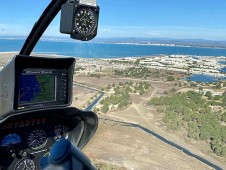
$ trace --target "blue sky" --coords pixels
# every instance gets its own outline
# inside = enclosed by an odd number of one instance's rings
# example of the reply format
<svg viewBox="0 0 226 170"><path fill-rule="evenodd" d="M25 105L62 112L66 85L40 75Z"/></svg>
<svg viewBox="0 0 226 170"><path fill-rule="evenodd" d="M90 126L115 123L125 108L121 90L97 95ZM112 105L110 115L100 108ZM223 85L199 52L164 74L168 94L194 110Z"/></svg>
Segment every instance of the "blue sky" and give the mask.
<svg viewBox="0 0 226 170"><path fill-rule="evenodd" d="M194 39L200 38L203 39L222 40L226 40L226 0L117 0L98 0L98 3L101 8L98 33L98 37L156 37L177 38L181 39L185 38ZM25 0L15 1L1 0L0 3L1 8L0 13L0 35L27 35L34 23L40 15L42 11L50 0ZM59 35L59 14L46 32L46 35Z"/></svg>

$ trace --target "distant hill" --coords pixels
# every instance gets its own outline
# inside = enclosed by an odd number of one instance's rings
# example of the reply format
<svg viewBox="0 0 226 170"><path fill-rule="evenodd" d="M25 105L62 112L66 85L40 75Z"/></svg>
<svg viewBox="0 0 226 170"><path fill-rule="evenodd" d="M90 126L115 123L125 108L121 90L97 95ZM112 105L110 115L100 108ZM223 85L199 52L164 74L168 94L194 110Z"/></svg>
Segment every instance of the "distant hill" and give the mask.
<svg viewBox="0 0 226 170"><path fill-rule="evenodd" d="M137 44L157 45L163 45L178 46L182 46L201 47L222 48L226 48L226 40L224 41L211 40L199 39L182 39L164 38L155 37L153 38L131 37L127 37L107 38L100 38L98 37L91 40L91 42L98 43L118 43ZM79 41L75 41L69 38L69 35L64 35L66 36L45 36L40 40L47 41L66 41L81 42ZM26 39L26 36L0 36L0 39Z"/></svg>
<svg viewBox="0 0 226 170"><path fill-rule="evenodd" d="M113 43L126 43L145 44L165 44L179 46L185 46L200 47L204 47L221 48L226 48L226 41L207 40L201 39L180 39L162 38L132 38L134 37L129 38L125 38L121 37L123 38L97 38L92 41L96 42Z"/></svg>

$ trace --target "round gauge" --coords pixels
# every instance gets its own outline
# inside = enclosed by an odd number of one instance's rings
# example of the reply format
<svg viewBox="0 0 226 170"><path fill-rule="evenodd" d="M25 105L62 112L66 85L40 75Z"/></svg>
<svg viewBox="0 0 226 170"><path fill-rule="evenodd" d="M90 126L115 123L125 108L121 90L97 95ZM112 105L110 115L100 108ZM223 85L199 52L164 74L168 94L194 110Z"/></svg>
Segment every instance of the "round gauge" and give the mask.
<svg viewBox="0 0 226 170"><path fill-rule="evenodd" d="M48 152L44 154L43 157L49 157L50 156L50 152Z"/></svg>
<svg viewBox="0 0 226 170"><path fill-rule="evenodd" d="M17 163L14 169L15 170L35 170L36 168L34 161L30 159L23 159Z"/></svg>
<svg viewBox="0 0 226 170"><path fill-rule="evenodd" d="M62 138L64 133L64 129L63 125L62 125L58 124L60 125L55 125L54 132L54 139L57 141Z"/></svg>
<svg viewBox="0 0 226 170"><path fill-rule="evenodd" d="M45 146L45 145L47 141L47 139L45 131L41 129L36 129L32 131L29 135L27 139L28 145L31 149L36 150L40 149Z"/></svg>
<svg viewBox="0 0 226 170"><path fill-rule="evenodd" d="M74 22L74 33L78 33L83 35L86 36L94 33L95 30L97 26L97 15L95 11L89 7L79 7L76 11L74 17L75 15Z"/></svg>
<svg viewBox="0 0 226 170"><path fill-rule="evenodd" d="M14 133L10 134L9 134L5 136L1 142L1 145L2 147L7 146L13 145L17 144L21 142L21 138L18 134Z"/></svg>

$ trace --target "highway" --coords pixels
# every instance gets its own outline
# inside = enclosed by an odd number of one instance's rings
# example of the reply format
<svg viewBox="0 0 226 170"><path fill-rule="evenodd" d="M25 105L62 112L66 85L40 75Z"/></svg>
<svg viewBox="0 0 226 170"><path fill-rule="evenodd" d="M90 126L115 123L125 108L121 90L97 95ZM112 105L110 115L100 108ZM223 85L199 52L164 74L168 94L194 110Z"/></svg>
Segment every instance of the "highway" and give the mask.
<svg viewBox="0 0 226 170"><path fill-rule="evenodd" d="M104 95L105 93L104 92L100 92L99 96L84 110L87 111L91 111L94 106L99 102Z"/></svg>
<svg viewBox="0 0 226 170"><path fill-rule="evenodd" d="M95 88L89 87L88 86L77 83L72 84L78 86L94 91L99 92L99 96L84 110L87 111L91 111L94 106L100 101L105 94L104 92Z"/></svg>

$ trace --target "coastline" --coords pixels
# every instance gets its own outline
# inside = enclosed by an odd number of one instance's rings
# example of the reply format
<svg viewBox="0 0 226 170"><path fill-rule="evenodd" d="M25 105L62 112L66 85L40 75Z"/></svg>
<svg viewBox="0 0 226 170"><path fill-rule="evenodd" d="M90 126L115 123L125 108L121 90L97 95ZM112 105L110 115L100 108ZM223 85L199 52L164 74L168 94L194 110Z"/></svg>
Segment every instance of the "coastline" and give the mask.
<svg viewBox="0 0 226 170"><path fill-rule="evenodd" d="M110 58L109 57L103 58L88 58L72 56L61 55L56 53L40 52L35 52L30 55L42 56L63 57L73 57L77 59L81 64L86 63L92 63L96 65L102 65L103 68L107 67L111 67L115 69L122 69L127 67L113 66L109 63L116 62L121 62L125 64L130 64L135 62L140 59L139 66L140 66L152 69L161 70L165 70L185 73L195 75L195 74L212 76L221 78L222 77L226 77L226 73L221 72L226 66L226 64L221 64L222 60L224 62L226 61L226 57L222 56L203 56L181 55L157 55L137 57L138 56ZM8 52L0 52L0 59L7 60L11 59L11 58L20 52L14 51L10 51Z"/></svg>
<svg viewBox="0 0 226 170"><path fill-rule="evenodd" d="M72 41L65 42L65 41L55 41L49 40L43 40L38 43L33 52L40 53L47 53L64 55L69 56L80 56L86 58L109 58L128 57L133 56L138 57L158 55L172 55L174 54L200 56L226 56L226 48L221 48L221 46L216 46L214 45L209 47L199 45L199 44L195 45L183 44L177 44L173 42L153 42L139 41L135 42L131 41L126 42L120 41L115 42L110 40L108 41L92 41L88 43L80 43ZM24 40L12 40L0 39L0 50L5 52L10 51L19 51L24 43Z"/></svg>

